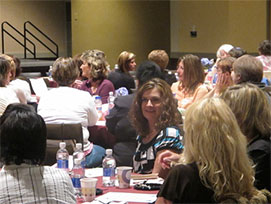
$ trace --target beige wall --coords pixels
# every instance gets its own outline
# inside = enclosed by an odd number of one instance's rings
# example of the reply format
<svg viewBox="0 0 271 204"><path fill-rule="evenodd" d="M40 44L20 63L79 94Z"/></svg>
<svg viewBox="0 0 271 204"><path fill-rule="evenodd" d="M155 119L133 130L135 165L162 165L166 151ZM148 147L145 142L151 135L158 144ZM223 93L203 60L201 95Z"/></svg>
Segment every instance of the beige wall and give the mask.
<svg viewBox="0 0 271 204"><path fill-rule="evenodd" d="M250 53L256 53L259 42L266 39L266 0L246 0L242 1L220 0L211 0L186 1L171 1L171 48L172 56L176 57L184 53L215 53L217 49L221 44L228 43L244 48ZM194 24L198 33L198 37L194 38L190 37L190 32Z"/></svg>
<svg viewBox="0 0 271 204"><path fill-rule="evenodd" d="M23 25L25 21L30 21L39 28L53 40L59 45L60 55L65 56L67 52L66 25L66 19L65 0L51 1L39 1L31 0L33 1L21 0L0 0L0 23L7 21L15 27L21 32L23 32ZM23 56L23 48L20 46L9 37L5 34L5 53L12 54L21 57ZM47 50L40 46L37 47L38 57L51 57ZM15 36L23 42L23 38L15 34ZM42 40L46 40L43 37L38 35ZM0 41L0 46L2 49L2 45ZM49 48L55 49L53 46ZM4 26L9 30L9 27Z"/></svg>
<svg viewBox="0 0 271 204"><path fill-rule="evenodd" d="M123 1L107 0L72 0L72 39L73 55L74 55L88 49L99 49L104 51L112 68L117 61L117 59L119 54L124 50L130 51L136 54L138 64L146 59L148 53L153 49L164 49L168 51L170 50L170 26L169 1L143 1L127 0Z"/></svg>

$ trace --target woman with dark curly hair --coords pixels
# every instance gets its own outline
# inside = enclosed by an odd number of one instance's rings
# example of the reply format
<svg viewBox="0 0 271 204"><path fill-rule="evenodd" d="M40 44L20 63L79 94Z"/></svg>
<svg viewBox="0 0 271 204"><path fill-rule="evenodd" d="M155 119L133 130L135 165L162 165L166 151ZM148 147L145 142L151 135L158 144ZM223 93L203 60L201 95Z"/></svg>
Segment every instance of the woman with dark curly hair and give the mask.
<svg viewBox="0 0 271 204"><path fill-rule="evenodd" d="M139 135L137 138L138 144L134 158L134 171L138 173L158 173L162 174L160 166L156 160L157 156L164 151L168 150L181 153L183 146L179 126L182 122L181 114L177 111L177 104L171 92L170 87L165 81L157 78L154 78L143 85L138 91L130 113L132 125L133 125Z"/></svg>

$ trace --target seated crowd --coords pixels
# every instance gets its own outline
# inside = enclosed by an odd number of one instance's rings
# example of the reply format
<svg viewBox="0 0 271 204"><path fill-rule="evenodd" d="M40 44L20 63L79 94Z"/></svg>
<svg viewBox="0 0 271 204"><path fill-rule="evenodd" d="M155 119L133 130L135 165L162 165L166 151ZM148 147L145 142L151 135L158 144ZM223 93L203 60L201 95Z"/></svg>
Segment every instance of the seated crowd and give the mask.
<svg viewBox="0 0 271 204"><path fill-rule="evenodd" d="M31 84L18 78L21 71L19 61L16 57L0 54L0 143L1 147L0 160L4 165L0 173L0 203L24 203L38 201L46 203L46 199L66 203L75 203L71 181L66 173L51 167L43 166L46 149L46 124L81 123L83 135L86 166L90 168L101 166L106 146L102 142L98 145L93 139L95 133L91 130L99 120L94 101L96 95L100 96L103 104L107 103L111 91L116 96L113 107L106 114L105 140L113 141L112 147L117 166L132 166L135 173L145 174L156 173L165 180L155 203L237 203L241 202L254 203L271 203L270 167L271 147L271 88L262 82L264 71L271 70L271 40L266 40L259 44L259 57L249 55L241 48L226 44L218 48L216 61L207 74L199 57L191 54L178 58L176 75L166 69L170 59L164 50L154 50L148 54L148 60L143 62L136 68L136 54L124 51L119 54L116 70L110 70L104 51L98 50L88 50L72 58L59 57L54 63L52 69L52 78L56 86L37 98L37 111L27 103L31 103ZM10 191L10 189L21 189L18 195ZM57 195L53 188L58 189Z"/></svg>

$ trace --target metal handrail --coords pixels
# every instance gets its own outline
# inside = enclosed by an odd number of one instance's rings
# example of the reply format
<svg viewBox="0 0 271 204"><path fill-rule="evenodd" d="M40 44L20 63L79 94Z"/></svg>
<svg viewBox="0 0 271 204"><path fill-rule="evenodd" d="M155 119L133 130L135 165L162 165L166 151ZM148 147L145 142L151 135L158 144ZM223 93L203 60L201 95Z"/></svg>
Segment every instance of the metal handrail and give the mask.
<svg viewBox="0 0 271 204"><path fill-rule="evenodd" d="M56 58L59 56L59 52L58 45L56 43L37 27L32 23L30 21L26 21L24 24L24 29L25 43L26 46L26 38L27 40L26 34L28 33L34 38L41 44L46 48L53 54L57 57ZM38 38L29 30L27 28L27 24L31 25L34 28L48 40L53 44L55 45L56 51L54 51L50 48L43 42Z"/></svg>
<svg viewBox="0 0 271 204"><path fill-rule="evenodd" d="M18 30L16 28L6 21L4 21L1 25L2 41L2 53L5 53L4 48L5 50L4 33L6 33L8 35L20 45L23 47L24 47L25 53L25 59L26 57L26 50L30 52L34 57L35 59L36 57L36 47L34 43L29 39L24 36L26 35L24 35ZM7 25L15 31L22 37L23 37L25 42L24 43L24 44L17 39L4 28L5 23ZM33 45L33 51L29 49L26 45L26 41Z"/></svg>

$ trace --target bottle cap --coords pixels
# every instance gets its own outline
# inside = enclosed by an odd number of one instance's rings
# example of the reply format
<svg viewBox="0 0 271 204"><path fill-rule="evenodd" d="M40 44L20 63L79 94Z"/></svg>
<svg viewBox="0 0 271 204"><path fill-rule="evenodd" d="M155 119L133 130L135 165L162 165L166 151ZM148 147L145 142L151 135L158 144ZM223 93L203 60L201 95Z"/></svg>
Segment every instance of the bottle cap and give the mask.
<svg viewBox="0 0 271 204"><path fill-rule="evenodd" d="M76 143L76 149L82 149L82 143Z"/></svg>
<svg viewBox="0 0 271 204"><path fill-rule="evenodd" d="M60 148L63 149L66 147L66 143L64 142L60 142L59 145Z"/></svg>
<svg viewBox="0 0 271 204"><path fill-rule="evenodd" d="M109 93L109 96L113 96L113 92L111 90Z"/></svg>
<svg viewBox="0 0 271 204"><path fill-rule="evenodd" d="M101 99L101 96L95 96L95 99Z"/></svg>
<svg viewBox="0 0 271 204"><path fill-rule="evenodd" d="M112 149L106 149L106 155L112 155L112 151L113 153Z"/></svg>

